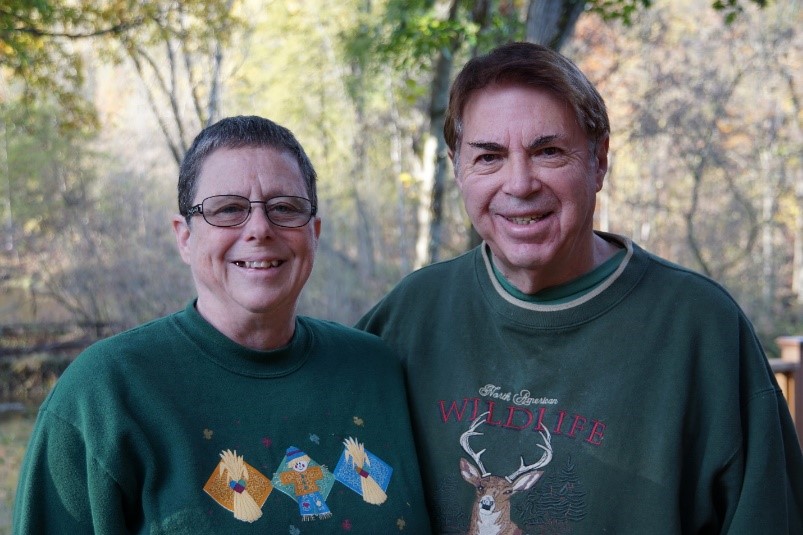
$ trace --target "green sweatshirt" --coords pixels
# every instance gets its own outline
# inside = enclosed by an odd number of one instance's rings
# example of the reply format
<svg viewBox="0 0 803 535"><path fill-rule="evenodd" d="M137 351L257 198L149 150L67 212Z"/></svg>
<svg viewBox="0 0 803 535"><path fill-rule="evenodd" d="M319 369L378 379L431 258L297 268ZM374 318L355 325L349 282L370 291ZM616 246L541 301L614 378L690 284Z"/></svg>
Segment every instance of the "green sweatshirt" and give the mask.
<svg viewBox="0 0 803 535"><path fill-rule="evenodd" d="M748 319L722 287L697 274L652 256L625 238L605 235L625 248L624 259L603 279L571 297L545 302L513 297L499 282L483 246L457 258L419 270L406 278L359 322L359 327L384 337L403 359L424 481L433 524L439 533L506 533L587 534L675 534L680 533L803 534L803 460L789 411Z"/></svg>
<svg viewBox="0 0 803 535"><path fill-rule="evenodd" d="M399 363L379 339L334 323L299 316L293 340L285 347L262 353L236 344L209 325L190 303L185 310L92 345L71 364L41 407L20 476L14 512L14 533L192 534L429 533L429 529Z"/></svg>

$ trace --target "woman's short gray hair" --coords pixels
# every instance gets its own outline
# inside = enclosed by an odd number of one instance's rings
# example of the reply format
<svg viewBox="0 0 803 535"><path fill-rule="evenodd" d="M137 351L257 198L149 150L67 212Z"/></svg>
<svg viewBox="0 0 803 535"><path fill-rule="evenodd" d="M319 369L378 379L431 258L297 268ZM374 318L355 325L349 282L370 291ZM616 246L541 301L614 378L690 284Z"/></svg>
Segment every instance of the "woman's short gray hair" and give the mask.
<svg viewBox="0 0 803 535"><path fill-rule="evenodd" d="M309 198L313 205L317 206L316 172L305 151L290 130L267 119L257 116L236 116L223 119L203 129L193 141L180 166L178 182L178 212L186 217L197 192L197 180L204 162L211 153L222 148L233 149L251 147L266 147L289 153L295 158L301 171Z"/></svg>

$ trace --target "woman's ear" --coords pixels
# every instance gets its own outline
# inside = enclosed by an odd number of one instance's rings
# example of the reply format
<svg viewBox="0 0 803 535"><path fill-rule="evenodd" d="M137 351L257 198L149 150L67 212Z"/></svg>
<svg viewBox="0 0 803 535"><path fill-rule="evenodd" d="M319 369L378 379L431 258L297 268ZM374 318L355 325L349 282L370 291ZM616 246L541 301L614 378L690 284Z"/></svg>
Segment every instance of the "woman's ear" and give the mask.
<svg viewBox="0 0 803 535"><path fill-rule="evenodd" d="M180 255L183 260L186 264L190 264L189 242L191 235L190 225L184 217L180 215L175 215L172 219L172 225Z"/></svg>

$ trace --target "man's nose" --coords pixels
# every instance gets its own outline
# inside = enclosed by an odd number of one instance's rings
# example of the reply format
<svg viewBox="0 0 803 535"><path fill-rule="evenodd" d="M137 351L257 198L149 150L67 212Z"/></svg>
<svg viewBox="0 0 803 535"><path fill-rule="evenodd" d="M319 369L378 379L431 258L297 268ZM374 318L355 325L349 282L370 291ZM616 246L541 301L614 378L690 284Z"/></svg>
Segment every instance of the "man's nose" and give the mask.
<svg viewBox="0 0 803 535"><path fill-rule="evenodd" d="M529 157L525 155L516 154L509 157L506 166L503 188L503 191L509 195L520 198L527 198L540 189L542 185L538 176L538 172L537 168Z"/></svg>

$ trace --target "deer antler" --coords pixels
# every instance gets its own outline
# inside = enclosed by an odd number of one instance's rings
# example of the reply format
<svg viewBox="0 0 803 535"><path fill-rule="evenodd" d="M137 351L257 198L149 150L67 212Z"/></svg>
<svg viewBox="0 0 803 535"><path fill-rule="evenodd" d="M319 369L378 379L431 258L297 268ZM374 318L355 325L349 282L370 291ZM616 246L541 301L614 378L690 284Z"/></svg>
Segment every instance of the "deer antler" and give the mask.
<svg viewBox="0 0 803 535"><path fill-rule="evenodd" d="M544 432L538 432L545 441L545 445L538 444L538 447L545 451L540 460L530 465L525 465L523 456L519 458L521 462L519 469L505 478L511 483L522 474L527 473L547 465L551 461L552 457L551 435L546 427L543 427Z"/></svg>
<svg viewBox="0 0 803 535"><path fill-rule="evenodd" d="M475 419L468 430L461 435L460 439L460 443L464 450L474 461L477 467L482 473L482 478L491 474L486 471L480 459L481 455L487 450L485 448L476 454L469 445L469 439L473 436L480 436L484 434L474 430L482 424L482 422L489 413L489 411L486 411Z"/></svg>

